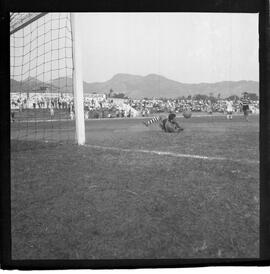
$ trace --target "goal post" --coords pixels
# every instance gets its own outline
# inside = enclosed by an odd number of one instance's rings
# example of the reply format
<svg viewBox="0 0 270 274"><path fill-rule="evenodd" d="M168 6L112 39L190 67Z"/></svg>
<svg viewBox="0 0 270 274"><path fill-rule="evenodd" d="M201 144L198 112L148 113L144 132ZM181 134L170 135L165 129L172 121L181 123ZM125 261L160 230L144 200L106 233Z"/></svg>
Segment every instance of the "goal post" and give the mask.
<svg viewBox="0 0 270 274"><path fill-rule="evenodd" d="M80 145L85 145L84 99L83 90L81 31L79 24L79 13L50 13L36 12L34 13L10 13L10 75L11 136L12 139L56 141L63 141L70 140Z"/></svg>
<svg viewBox="0 0 270 274"><path fill-rule="evenodd" d="M74 99L76 126L76 140L79 145L85 145L85 132L84 109L83 85L82 67L81 44L80 36L81 37L80 33L80 29L78 23L78 13L71 13L70 16L71 20L72 36L72 41L73 63L73 77Z"/></svg>

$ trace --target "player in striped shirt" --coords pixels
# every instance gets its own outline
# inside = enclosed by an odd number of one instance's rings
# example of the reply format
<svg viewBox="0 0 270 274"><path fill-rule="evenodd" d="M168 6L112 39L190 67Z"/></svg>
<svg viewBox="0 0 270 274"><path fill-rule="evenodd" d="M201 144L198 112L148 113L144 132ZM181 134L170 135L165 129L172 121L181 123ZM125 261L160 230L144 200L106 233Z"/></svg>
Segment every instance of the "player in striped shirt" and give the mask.
<svg viewBox="0 0 270 274"><path fill-rule="evenodd" d="M155 117L147 121L143 122L144 125L148 127L149 125L162 121L164 118L161 116L157 116L159 117Z"/></svg>
<svg viewBox="0 0 270 274"><path fill-rule="evenodd" d="M250 101L248 97L248 93L246 92L244 92L242 99L241 97L241 101L240 105L241 104L244 115L246 121L248 121L249 107Z"/></svg>

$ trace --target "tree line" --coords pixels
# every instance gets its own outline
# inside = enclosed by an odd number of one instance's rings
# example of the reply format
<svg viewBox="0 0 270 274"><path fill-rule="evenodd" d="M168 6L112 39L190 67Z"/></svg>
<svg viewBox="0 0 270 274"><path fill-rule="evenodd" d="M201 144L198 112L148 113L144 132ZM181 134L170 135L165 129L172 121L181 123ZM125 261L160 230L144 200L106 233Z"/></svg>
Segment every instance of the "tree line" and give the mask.
<svg viewBox="0 0 270 274"><path fill-rule="evenodd" d="M216 96L214 96L211 92L209 95L201 94L197 94L193 96L190 95L186 96L181 96L174 99L183 100L189 100L206 101L210 101L213 103L214 103L221 99L221 94L219 94ZM110 89L108 96L110 98L115 98L128 99L128 97L126 94L122 93L116 93L112 90L114 89ZM248 96L250 100L255 101L259 100L259 96L255 93L248 93ZM228 100L235 101L241 100L239 99L241 98L237 95L232 95L230 96L222 99ZM170 98L161 97L157 99L159 99L163 101L165 101L169 99ZM145 97L143 98L146 100L151 100L151 98Z"/></svg>

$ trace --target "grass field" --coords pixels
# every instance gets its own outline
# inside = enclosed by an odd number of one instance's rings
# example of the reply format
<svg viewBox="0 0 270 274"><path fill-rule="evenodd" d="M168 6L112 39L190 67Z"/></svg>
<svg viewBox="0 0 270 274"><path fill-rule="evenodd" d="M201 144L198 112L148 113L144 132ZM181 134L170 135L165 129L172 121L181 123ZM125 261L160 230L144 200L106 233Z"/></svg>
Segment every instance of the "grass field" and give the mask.
<svg viewBox="0 0 270 274"><path fill-rule="evenodd" d="M148 128L143 125L141 119L90 120L86 122L86 146L78 146L65 142L44 142L45 139L56 140L60 138L66 140L74 138L74 121L27 123L15 123L11 125L11 136L27 136L11 141L12 259L141 259L182 258L254 258L259 256L259 117L254 115L246 123L241 116L234 116L232 121L228 121L222 116L193 117L189 119L178 118L185 131L179 134L164 133L154 126Z"/></svg>

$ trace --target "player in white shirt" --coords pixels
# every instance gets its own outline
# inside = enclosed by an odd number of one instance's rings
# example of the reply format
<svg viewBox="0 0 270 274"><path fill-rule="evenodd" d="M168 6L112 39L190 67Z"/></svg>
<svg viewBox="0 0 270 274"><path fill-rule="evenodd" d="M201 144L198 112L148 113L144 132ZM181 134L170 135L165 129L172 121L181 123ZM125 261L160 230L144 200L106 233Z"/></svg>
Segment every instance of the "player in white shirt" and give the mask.
<svg viewBox="0 0 270 274"><path fill-rule="evenodd" d="M52 120L54 117L54 110L52 106L50 108L50 116Z"/></svg>
<svg viewBox="0 0 270 274"><path fill-rule="evenodd" d="M227 111L227 119L231 119L230 120L232 119L233 109L233 102L231 101L226 101Z"/></svg>

